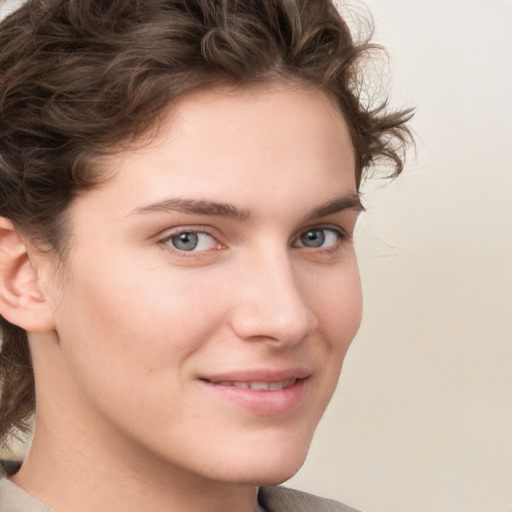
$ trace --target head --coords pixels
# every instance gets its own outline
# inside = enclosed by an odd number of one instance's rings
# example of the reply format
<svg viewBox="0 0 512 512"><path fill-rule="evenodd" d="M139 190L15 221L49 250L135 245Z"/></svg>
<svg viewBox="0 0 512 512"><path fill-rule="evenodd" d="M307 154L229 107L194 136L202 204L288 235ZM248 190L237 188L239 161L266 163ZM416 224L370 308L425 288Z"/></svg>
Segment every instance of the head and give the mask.
<svg viewBox="0 0 512 512"><path fill-rule="evenodd" d="M149 419L166 425L169 436L147 442L155 453L166 454L165 444L179 443L184 429L198 435L218 408L202 398L203 388L188 395L182 384L191 374L208 393L232 393L222 381L276 381L276 387L295 383L280 404L248 403L241 405L259 420L222 412L237 428L246 423L243 436L230 438L241 447L275 435L276 447L301 403L310 400L312 412L282 454L289 457L298 444L303 448L284 470L269 477L269 482L282 480L299 466L314 429L333 392L345 352L359 324L360 303L357 267L351 254L341 261L317 249L338 245L343 236L350 238L358 211L357 191L368 170L378 161L388 159L396 176L401 171L409 111L388 112L384 104L369 106L360 100L364 63L372 47L366 38L357 40L330 1L288 0L195 0L112 1L50 0L29 2L1 23L0 37L0 252L11 265L3 265L0 372L0 436L25 428L35 408L36 390L43 398L57 382L47 376L49 371L78 375L76 392L97 405L96 413L143 443L139 429L125 428L128 421L114 405L122 393L132 396L137 407L148 401L155 408L140 416L145 431L151 430ZM181 416L193 418L181 428L170 414L153 414L170 391L177 397L181 389L185 401L177 408ZM124 246L130 235L141 246L151 243L172 253L145 256ZM279 256L261 249L264 229L268 240L287 239L286 251ZM314 391L303 390L312 372L322 369L327 378ZM127 381L110 393L108 375L125 373ZM287 312L265 327L265 321L281 303ZM188 231L169 218L178 212L186 217ZM132 387L147 378L147 392L139 395ZM326 281L320 294L307 276ZM273 375L264 375L271 355L276 364ZM123 239L116 239L118 228L132 222ZM30 314L15 305L28 296ZM93 347L96 338L110 339L110 346ZM222 218L218 225L204 225L209 217ZM171 371L180 378L167 382L164 376ZM236 374L241 364L252 375ZM132 295L151 308L137 307ZM189 243L193 256L182 259ZM220 369L207 365L218 358ZM96 366L98 383L90 380ZM87 250L92 236L96 250ZM234 402L248 398L234 393ZM259 288L250 277L258 274ZM323 343L304 343L322 337ZM18 281L4 278L17 273ZM113 364L101 369L106 358ZM221 434L212 441L222 445Z"/></svg>

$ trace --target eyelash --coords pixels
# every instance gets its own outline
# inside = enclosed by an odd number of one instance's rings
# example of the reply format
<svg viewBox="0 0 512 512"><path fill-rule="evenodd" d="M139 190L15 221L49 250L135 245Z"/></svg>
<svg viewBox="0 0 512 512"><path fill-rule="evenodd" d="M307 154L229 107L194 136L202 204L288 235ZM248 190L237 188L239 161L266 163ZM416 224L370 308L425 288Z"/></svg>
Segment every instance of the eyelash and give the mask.
<svg viewBox="0 0 512 512"><path fill-rule="evenodd" d="M181 256L188 257L197 257L208 252L213 249L195 250L188 251L179 249L171 245L171 241L183 235L207 235L217 246L217 250L222 250L223 246L217 239L216 237L209 233L206 228L196 228L198 227L189 228L180 228L169 234L159 241L166 249Z"/></svg>
<svg viewBox="0 0 512 512"><path fill-rule="evenodd" d="M206 227L202 228L192 227L188 228L184 227L176 230L158 241L165 249L182 257L193 257L197 258L207 254L210 250L221 250L225 248L221 242L219 242L215 236L208 232ZM301 248L319 253L332 254L339 250L341 246L352 241L352 236L339 227L318 225L320 226L313 226L302 231L293 239L291 245L296 248ZM189 235L205 235L211 238L213 242L217 247L209 249L197 250L182 250L171 245L171 241L184 234ZM316 231L322 231L331 233L336 237L336 241L327 247L309 247L303 244L301 238ZM297 241L302 242L301 245L296 245Z"/></svg>
<svg viewBox="0 0 512 512"><path fill-rule="evenodd" d="M335 253L344 244L352 241L352 236L340 228L332 226L323 226L314 226L303 231L294 239L292 246L297 247L302 247L306 249L310 249L316 252L320 252L327 254ZM309 247L305 245L294 245L295 241L299 241L308 234L316 231L323 231L324 233L328 232L332 234L336 237L336 241L332 244L326 247Z"/></svg>

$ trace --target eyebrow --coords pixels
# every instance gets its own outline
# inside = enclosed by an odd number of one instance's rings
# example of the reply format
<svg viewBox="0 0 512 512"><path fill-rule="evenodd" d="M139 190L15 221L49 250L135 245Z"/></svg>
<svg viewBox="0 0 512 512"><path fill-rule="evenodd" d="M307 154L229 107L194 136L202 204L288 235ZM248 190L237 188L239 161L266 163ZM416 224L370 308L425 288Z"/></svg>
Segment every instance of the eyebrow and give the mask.
<svg viewBox="0 0 512 512"><path fill-rule="evenodd" d="M335 198L327 203L312 210L305 218L310 219L331 215L346 210L354 211L360 213L366 210L362 203L359 194L348 194Z"/></svg>
<svg viewBox="0 0 512 512"><path fill-rule="evenodd" d="M130 214L153 213L179 212L188 214L209 215L231 218L235 220L244 221L250 220L252 216L251 211L239 208L231 204L226 203L192 199L180 198L170 198L162 201L141 206L132 211Z"/></svg>
<svg viewBox="0 0 512 512"><path fill-rule="evenodd" d="M138 207L128 215L150 213L156 213L179 212L187 214L206 215L225 217L240 221L250 221L253 217L251 210L243 209L228 203L182 198L170 198L165 200ZM306 219L310 219L334 214L346 210L361 212L365 210L358 194L350 194L335 198L327 203L311 210L306 216Z"/></svg>

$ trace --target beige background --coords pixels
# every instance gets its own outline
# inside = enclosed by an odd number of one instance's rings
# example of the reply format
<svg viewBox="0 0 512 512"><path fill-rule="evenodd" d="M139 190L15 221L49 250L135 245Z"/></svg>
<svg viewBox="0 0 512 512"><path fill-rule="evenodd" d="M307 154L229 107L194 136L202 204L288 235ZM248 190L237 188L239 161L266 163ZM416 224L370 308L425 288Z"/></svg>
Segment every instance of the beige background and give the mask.
<svg viewBox="0 0 512 512"><path fill-rule="evenodd" d="M367 512L512 512L512 199L512 0L367 0L377 23L376 39L390 49L396 103L418 106L414 125L419 149L403 176L389 186L374 183L364 188L368 211L361 220L357 238L365 297L364 323L346 361L339 389L318 431L308 461L290 485L342 500ZM0 13L15 2L0 0Z"/></svg>

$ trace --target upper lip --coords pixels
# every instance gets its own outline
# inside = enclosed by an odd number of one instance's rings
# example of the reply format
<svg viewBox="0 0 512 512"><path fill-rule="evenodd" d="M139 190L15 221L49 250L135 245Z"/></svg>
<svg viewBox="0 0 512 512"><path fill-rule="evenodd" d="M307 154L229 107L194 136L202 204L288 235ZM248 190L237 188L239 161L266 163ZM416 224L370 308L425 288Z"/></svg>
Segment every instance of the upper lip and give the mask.
<svg viewBox="0 0 512 512"><path fill-rule="evenodd" d="M298 368L279 369L281 370L269 369L239 370L200 376L200 379L203 380L214 383L221 382L266 382L271 383L284 381L292 379L303 379L308 377L311 375L311 371L302 367L296 367Z"/></svg>

